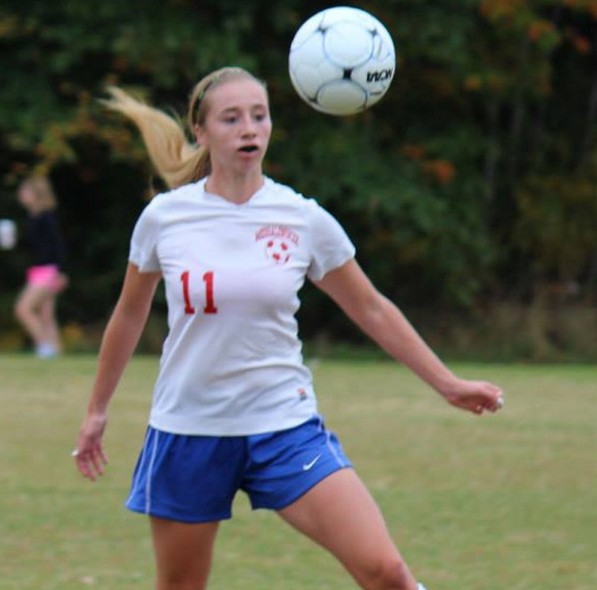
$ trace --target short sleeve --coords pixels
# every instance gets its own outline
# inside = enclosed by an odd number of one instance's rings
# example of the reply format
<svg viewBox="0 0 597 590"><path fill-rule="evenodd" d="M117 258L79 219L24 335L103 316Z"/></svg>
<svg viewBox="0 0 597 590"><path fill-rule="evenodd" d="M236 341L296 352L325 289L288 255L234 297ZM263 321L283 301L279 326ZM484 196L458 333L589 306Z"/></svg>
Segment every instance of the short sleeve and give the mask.
<svg viewBox="0 0 597 590"><path fill-rule="evenodd" d="M308 278L313 281L319 281L330 271L339 267L354 257L356 249L352 242L340 224L333 216L314 201L310 199L309 206L311 237L311 262L307 274Z"/></svg>
<svg viewBox="0 0 597 590"><path fill-rule="evenodd" d="M130 246L129 261L137 266L140 272L156 272L161 270L159 260L157 254L157 247L159 232L159 224L155 214L155 209L149 204L144 210L137 221L133 230Z"/></svg>

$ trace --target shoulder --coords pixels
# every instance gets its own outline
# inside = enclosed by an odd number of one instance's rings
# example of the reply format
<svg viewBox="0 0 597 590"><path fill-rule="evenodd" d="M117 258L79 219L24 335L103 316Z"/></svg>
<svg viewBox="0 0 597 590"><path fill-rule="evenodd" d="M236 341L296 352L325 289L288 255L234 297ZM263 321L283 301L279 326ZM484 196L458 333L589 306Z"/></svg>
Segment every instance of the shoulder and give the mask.
<svg viewBox="0 0 597 590"><path fill-rule="evenodd" d="M33 216L33 219L40 221L46 222L47 221L52 221L56 219L57 218L57 214L55 210L53 209L47 209Z"/></svg>
<svg viewBox="0 0 597 590"><path fill-rule="evenodd" d="M168 209L174 206L177 206L190 199L197 200L203 193L203 187L206 180L202 180L197 182L181 186L158 194L153 197L146 206L146 208L159 209Z"/></svg>
<svg viewBox="0 0 597 590"><path fill-rule="evenodd" d="M57 214L55 210L46 210L29 218L32 224L38 227L47 227L57 225L58 219Z"/></svg>
<svg viewBox="0 0 597 590"><path fill-rule="evenodd" d="M149 202L145 204L140 216L141 219L150 219L156 221L167 219L170 215L186 211L186 207L196 207L202 198L204 182L200 181L199 182L186 185L154 195Z"/></svg>
<svg viewBox="0 0 597 590"><path fill-rule="evenodd" d="M265 184L264 189L267 198L272 200L278 203L293 206L300 209L304 209L307 212L316 212L322 209L314 197L307 197L288 185L275 181L268 177Z"/></svg>

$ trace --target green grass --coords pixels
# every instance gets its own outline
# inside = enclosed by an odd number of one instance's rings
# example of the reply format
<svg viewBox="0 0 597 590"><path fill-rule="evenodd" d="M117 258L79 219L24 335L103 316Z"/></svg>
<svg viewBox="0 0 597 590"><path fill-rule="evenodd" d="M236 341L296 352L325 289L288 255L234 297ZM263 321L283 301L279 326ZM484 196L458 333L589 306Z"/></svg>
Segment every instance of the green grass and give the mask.
<svg viewBox="0 0 597 590"><path fill-rule="evenodd" d="M477 418L451 409L405 370L389 362L323 360L314 372L322 410L381 506L393 535L412 568L431 590L594 590L597 586L597 454L597 368L585 366L454 365L461 375L493 379L505 388L508 403L500 416ZM3 590L66 590L86 588L145 590L153 587L153 558L146 519L123 509L130 476L145 427L157 359L137 357L129 367L114 402L106 442L110 459L109 472L95 485L77 476L70 456L96 365L92 357L65 357L49 363L18 355L0 355L0 585ZM273 513L250 511L245 497L237 496L234 519L222 525L210 590L322 589L345 590L356 587L331 557L283 524Z"/></svg>

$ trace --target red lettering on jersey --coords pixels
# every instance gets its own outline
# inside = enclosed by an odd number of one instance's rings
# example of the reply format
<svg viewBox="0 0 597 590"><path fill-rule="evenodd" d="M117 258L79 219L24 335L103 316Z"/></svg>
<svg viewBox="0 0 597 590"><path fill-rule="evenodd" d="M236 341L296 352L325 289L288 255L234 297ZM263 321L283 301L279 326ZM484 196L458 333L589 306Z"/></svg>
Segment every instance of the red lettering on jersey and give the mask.
<svg viewBox="0 0 597 590"><path fill-rule="evenodd" d="M189 283L189 278L190 274L189 271L184 271L180 277L183 287L183 295L185 307L185 314L190 315L195 314L195 309L192 305L190 300Z"/></svg>
<svg viewBox="0 0 597 590"><path fill-rule="evenodd" d="M276 238L289 241L295 245L298 245L299 241L299 235L294 231L282 225L269 225L263 227L256 232L255 239L257 241L270 238Z"/></svg>
<svg viewBox="0 0 597 590"><path fill-rule="evenodd" d="M214 314L218 313L218 309L215 304L214 287L214 271L209 271L203 274L202 279L205 284L205 305L202 311L206 314ZM185 271L181 273L180 278L182 284L185 315L193 315L197 312L191 302L190 287L190 271Z"/></svg>
<svg viewBox="0 0 597 590"><path fill-rule="evenodd" d="M214 271L208 271L203 276L203 280L206 286L206 304L203 310L205 314L214 314L218 311L215 305L214 300Z"/></svg>

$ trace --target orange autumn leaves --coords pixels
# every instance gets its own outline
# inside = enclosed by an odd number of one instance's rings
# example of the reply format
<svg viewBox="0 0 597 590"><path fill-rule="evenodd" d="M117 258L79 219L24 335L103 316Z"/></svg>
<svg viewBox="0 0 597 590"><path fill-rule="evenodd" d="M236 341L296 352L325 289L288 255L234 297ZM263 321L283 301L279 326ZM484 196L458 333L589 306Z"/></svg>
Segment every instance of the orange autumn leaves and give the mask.
<svg viewBox="0 0 597 590"><path fill-rule="evenodd" d="M494 19L508 17L512 18L523 13L526 10L530 10L533 3L529 0L482 0L479 9L483 16ZM560 0L559 5L565 8L576 10L587 13L597 20L597 0ZM554 5L559 4L555 2Z"/></svg>
<svg viewBox="0 0 597 590"><path fill-rule="evenodd" d="M401 152L403 156L412 161L418 163L424 175L441 185L446 185L452 182L456 175L456 169L453 163L447 159L435 158L428 158L425 147L417 144L407 144L401 147Z"/></svg>
<svg viewBox="0 0 597 590"><path fill-rule="evenodd" d="M593 48L591 40L582 34L569 27L562 31L557 29L554 23L539 15L532 2L528 0L482 0L479 6L479 11L482 16L495 24L499 23L507 28L515 28L525 31L531 41L536 44L546 44L552 47L564 40L568 41L577 52L582 55L588 55ZM587 14L591 18L597 21L597 0L560 0L561 7ZM554 6L559 3L554 2Z"/></svg>

